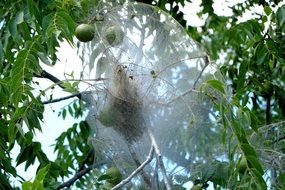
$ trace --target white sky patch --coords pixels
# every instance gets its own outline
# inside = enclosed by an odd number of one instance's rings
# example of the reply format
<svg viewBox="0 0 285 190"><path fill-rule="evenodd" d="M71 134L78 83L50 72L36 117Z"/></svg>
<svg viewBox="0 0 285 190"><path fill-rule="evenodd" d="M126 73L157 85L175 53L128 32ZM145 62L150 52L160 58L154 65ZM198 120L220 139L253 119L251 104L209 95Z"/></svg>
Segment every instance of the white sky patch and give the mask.
<svg viewBox="0 0 285 190"><path fill-rule="evenodd" d="M184 7L180 7L180 9L184 14L184 18L187 22L188 25L195 26L202 26L204 24L206 17L200 18L201 17L197 16L197 13L201 11L201 6L200 8L201 0L197 0L190 3L186 3Z"/></svg>
<svg viewBox="0 0 285 190"><path fill-rule="evenodd" d="M188 25L194 26L196 27L204 25L204 23L207 17L207 15L203 15L200 17L196 14L202 10L201 4L202 2L201 0L197 0L190 3L187 3L184 7L180 7L181 11L184 13L184 17L187 22ZM216 0L215 2L214 0L213 7L214 11L217 15L224 16L230 16L232 15L232 11L230 7L238 3L240 3L244 2L244 0L228 1L220 0Z"/></svg>
<svg viewBox="0 0 285 190"><path fill-rule="evenodd" d="M215 13L220 16L230 16L232 15L232 11L230 7L231 7L239 3L242 3L246 1L244 0L234 0L236 1L228 0L214 0L213 7Z"/></svg>

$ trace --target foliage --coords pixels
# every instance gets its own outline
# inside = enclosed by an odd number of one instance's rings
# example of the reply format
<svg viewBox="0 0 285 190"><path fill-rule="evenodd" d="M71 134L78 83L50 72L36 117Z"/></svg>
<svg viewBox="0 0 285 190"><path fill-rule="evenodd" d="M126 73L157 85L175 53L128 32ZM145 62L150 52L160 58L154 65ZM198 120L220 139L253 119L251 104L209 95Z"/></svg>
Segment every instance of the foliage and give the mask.
<svg viewBox="0 0 285 190"><path fill-rule="evenodd" d="M285 113L285 38L285 5L281 6L279 1L261 1L253 0L231 6L231 16L218 15L213 8L213 1L202 0L201 9L197 16L206 17L204 25L198 26L188 26L182 8L190 1L176 0L169 1L160 0L143 2L155 5L169 13L184 26L190 36L204 46L213 62L217 62L231 89L232 96L228 98L226 94L227 86L220 81L209 80L201 90L212 100L217 114L219 130L223 137L222 139L211 138L206 140L206 145L220 140L229 150L226 161L212 160L204 168L202 164L197 164L200 172L192 174L190 178L181 177L180 188L184 182L190 181L205 189L211 181L216 189L226 188L235 189L281 189L285 183L285 145L284 141L285 137L284 123ZM0 169L0 189L19 189L19 185L11 185L14 179L20 182L23 189L52 189L70 187L74 183L63 183L63 179L70 178L82 171L89 171L94 168L98 168L92 173L88 172L76 179L80 179L76 185L80 188L88 187L86 183L90 176L99 178L106 163L99 165L93 165L95 155L88 143L90 128L86 121L76 123L58 137L55 143L56 161L49 160L40 143L35 140L35 132L41 131L41 123L43 119L45 90L35 94L35 77L47 78L80 99L61 109L60 114L64 120L68 113L76 119L83 115L84 103L78 93L78 82L58 81L46 74L41 66L40 62L50 65L58 64L57 49L64 40L74 47L73 39L76 23L89 22L94 18L92 11L97 5L97 0L84 0L80 1L70 0L50 0L36 1L32 0L18 1L7 0L0 3L0 63ZM16 166L25 163L26 170L37 160L40 164L33 182L27 181L17 174ZM258 6L262 9L262 13L253 13L254 17L242 22L239 20L245 13ZM247 164L247 170L243 174L237 173L242 156L246 158ZM11 151L17 144L20 148L20 153L15 157L11 156ZM216 94L206 94L209 87L215 89ZM98 183L97 185L110 186Z"/></svg>

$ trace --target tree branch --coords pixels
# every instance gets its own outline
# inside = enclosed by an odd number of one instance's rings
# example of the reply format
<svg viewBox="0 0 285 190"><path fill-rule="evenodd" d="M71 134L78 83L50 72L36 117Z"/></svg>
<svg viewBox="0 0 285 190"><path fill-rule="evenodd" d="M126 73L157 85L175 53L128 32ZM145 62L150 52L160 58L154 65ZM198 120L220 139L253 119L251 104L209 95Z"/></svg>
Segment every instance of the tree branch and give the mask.
<svg viewBox="0 0 285 190"><path fill-rule="evenodd" d="M35 77L44 78L48 79L53 82L54 82L54 84L53 86L57 85L63 89L65 89L65 86L61 84L64 82L71 81L87 82L85 81L100 81L107 80L107 78L98 78L85 80L81 79L62 80L61 80L44 70L43 69L40 75L36 75ZM85 92L81 92L74 94L72 94L68 96L56 99L50 100L48 100L41 103L45 104L54 103L58 102L75 97L76 97L81 100L85 101L82 96L82 95L87 94L93 92L91 91L83 91ZM50 88L49 86L48 90Z"/></svg>
<svg viewBox="0 0 285 190"><path fill-rule="evenodd" d="M81 92L67 96L55 99L53 99L41 102L44 104L47 104L59 102L65 100L76 97L80 99L82 99L82 95L87 94L92 92L90 91L83 91L85 92Z"/></svg>
<svg viewBox="0 0 285 190"><path fill-rule="evenodd" d="M171 190L171 185L170 187L169 179L168 179L165 167L163 163L162 156L159 149L158 145L152 132L149 128L148 131L147 131L152 143L152 145L154 148L155 153L157 154L157 158L158 164L161 170L161 172L163 176L164 183L166 187L167 190Z"/></svg>
<svg viewBox="0 0 285 190"><path fill-rule="evenodd" d="M158 145L152 132L148 129L147 131L151 141L151 148L148 156L146 160L135 170L125 179L123 180L118 184L111 189L114 190L115 190L120 188L126 184L136 175L143 170L144 167L149 163L150 163L153 157L153 155L154 151L157 156L157 163L161 171L166 189L167 190L171 190L170 182L169 181L165 167L163 163L162 156L159 149Z"/></svg>
<svg viewBox="0 0 285 190"><path fill-rule="evenodd" d="M43 69L40 75L41 76L36 76L39 77L46 78L55 83L59 86L64 89L65 87L61 84L61 80L51 74L44 70Z"/></svg>
<svg viewBox="0 0 285 190"><path fill-rule="evenodd" d="M132 150L131 146L128 144L128 148L131 155L137 167L139 167L141 164L138 158L137 157L136 153ZM145 170L141 170L141 175L146 184L150 189L151 185L151 181L150 181L148 176L147 175L144 171Z"/></svg>
<svg viewBox="0 0 285 190"><path fill-rule="evenodd" d="M146 160L135 170L125 179L123 180L118 184L111 189L114 190L119 189L123 186L129 182L130 182L131 179L141 171L142 171L145 166L149 163L150 163L153 157L154 147L155 146L151 146L151 148Z"/></svg>
<svg viewBox="0 0 285 190"><path fill-rule="evenodd" d="M63 183L59 186L58 185L57 190L59 190L66 187L68 188L69 187L76 181L86 174L90 172L92 169L97 167L103 164L106 164L105 160L103 163L103 161L95 164L93 164L88 167L83 169L76 173L75 174L71 179Z"/></svg>
<svg viewBox="0 0 285 190"><path fill-rule="evenodd" d="M196 89L197 84L201 78L206 68L210 63L209 57L207 56L204 57L205 63L205 64L201 71L195 80L192 87L179 95L176 97L175 97L168 102L167 104L173 103L173 102L182 97L183 97L191 92L199 92Z"/></svg>
<svg viewBox="0 0 285 190"><path fill-rule="evenodd" d="M78 93L74 94L67 96L55 99L53 99L41 102L44 104L47 104L59 102L65 100L72 98L77 97L80 99L81 99L81 93Z"/></svg>
<svg viewBox="0 0 285 190"><path fill-rule="evenodd" d="M87 79L69 79L61 80L44 70L43 69L40 75L38 75L34 76L40 78L44 78L48 79L53 82L57 85L58 85L62 88L64 89L65 87L61 85L63 82L72 81L86 82L87 81L101 81L108 80L108 78L100 78L102 77Z"/></svg>
<svg viewBox="0 0 285 190"><path fill-rule="evenodd" d="M65 187L70 187L75 181L79 179L90 171L94 168L94 165L92 165L88 167L75 174L74 177L73 177L69 180L61 184L57 189L57 190L61 189Z"/></svg>

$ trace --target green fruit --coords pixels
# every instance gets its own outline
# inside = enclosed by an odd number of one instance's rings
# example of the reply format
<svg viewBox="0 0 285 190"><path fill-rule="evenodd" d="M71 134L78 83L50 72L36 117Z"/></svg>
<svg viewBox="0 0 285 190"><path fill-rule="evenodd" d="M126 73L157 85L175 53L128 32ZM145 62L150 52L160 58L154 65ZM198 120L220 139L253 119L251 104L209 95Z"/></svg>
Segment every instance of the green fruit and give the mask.
<svg viewBox="0 0 285 190"><path fill-rule="evenodd" d="M109 179L107 179L108 182L112 184L119 184L117 183L121 182L122 178L122 176L119 170L115 167L111 167L107 170L106 175L109 176Z"/></svg>
<svg viewBox="0 0 285 190"><path fill-rule="evenodd" d="M118 26L112 26L108 28L107 29L104 37L106 41L107 41L109 45L114 46L118 45L123 42L124 37L124 33L120 27Z"/></svg>
<svg viewBox="0 0 285 190"><path fill-rule="evenodd" d="M192 186L191 190L201 190L203 189L199 186L197 185L193 185L195 186Z"/></svg>
<svg viewBox="0 0 285 190"><path fill-rule="evenodd" d="M79 41L83 42L87 42L91 41L94 37L95 30L93 26L88 24L81 24L77 26L75 30L75 35Z"/></svg>
<svg viewBox="0 0 285 190"><path fill-rule="evenodd" d="M247 161L245 157L242 157L242 158L239 164L239 172L243 174L244 174L247 169Z"/></svg>

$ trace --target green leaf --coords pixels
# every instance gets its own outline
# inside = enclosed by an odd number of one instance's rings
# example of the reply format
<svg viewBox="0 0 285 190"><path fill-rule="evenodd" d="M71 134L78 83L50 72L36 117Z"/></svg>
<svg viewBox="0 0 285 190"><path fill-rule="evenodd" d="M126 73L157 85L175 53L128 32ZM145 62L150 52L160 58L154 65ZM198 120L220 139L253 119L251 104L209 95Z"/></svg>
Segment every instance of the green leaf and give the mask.
<svg viewBox="0 0 285 190"><path fill-rule="evenodd" d="M33 157L34 157L33 149L32 145L29 145L21 149L20 153L17 158L16 160L17 162L16 161L16 166L17 166L22 163Z"/></svg>
<svg viewBox="0 0 285 190"><path fill-rule="evenodd" d="M22 190L33 190L33 183L28 181L24 182L22 184Z"/></svg>
<svg viewBox="0 0 285 190"><path fill-rule="evenodd" d="M250 145L248 144L241 144L241 148L244 153L247 159L248 157L249 156L257 157L257 155L254 148Z"/></svg>
<svg viewBox="0 0 285 190"><path fill-rule="evenodd" d="M264 6L264 11L268 17L272 12L272 9L268 6Z"/></svg>
<svg viewBox="0 0 285 190"><path fill-rule="evenodd" d="M250 170L252 171L254 175L254 179L256 180L256 185L257 185L259 186L261 190L267 190L267 186L265 181L264 180L262 175L264 175L259 172L259 171L254 168Z"/></svg>
<svg viewBox="0 0 285 190"><path fill-rule="evenodd" d="M70 44L73 44L73 36L75 29L75 23L74 21L67 12L63 11L61 11L57 14L60 16L62 20L62 21L66 24L61 26L63 26L62 29L67 40Z"/></svg>
<svg viewBox="0 0 285 190"><path fill-rule="evenodd" d="M29 129L29 130L34 131L34 129L37 129L41 131L41 127L40 120L43 119L43 112L44 108L43 105L40 104L35 102L31 102L27 109L23 118Z"/></svg>
<svg viewBox="0 0 285 190"><path fill-rule="evenodd" d="M72 83L72 87L75 89L78 89L78 86L80 82L78 81L76 81Z"/></svg>
<svg viewBox="0 0 285 190"><path fill-rule="evenodd" d="M51 60L49 59L45 53L39 52L38 51L38 55L41 61L45 64L49 66L52 66Z"/></svg>
<svg viewBox="0 0 285 190"><path fill-rule="evenodd" d="M38 181L39 180L35 180L33 183L33 185L34 189L39 190L45 190L43 183Z"/></svg>
<svg viewBox="0 0 285 190"><path fill-rule="evenodd" d="M257 126L258 120L256 116L253 112L249 112L250 116L250 122L251 120L250 125L251 123L251 127L256 133L258 130L258 124Z"/></svg>
<svg viewBox="0 0 285 190"><path fill-rule="evenodd" d="M100 176L99 177L97 180L98 181L100 181L112 179L112 177L110 175L104 174Z"/></svg>
<svg viewBox="0 0 285 190"><path fill-rule="evenodd" d="M237 81L237 91L241 93L243 93L244 86L246 81L245 82L245 77L243 76L245 76L248 69L248 64L245 62L241 63L241 64L239 68L239 73Z"/></svg>
<svg viewBox="0 0 285 190"><path fill-rule="evenodd" d="M65 119L66 117L66 112L67 114L66 109L63 109L62 114L62 118Z"/></svg>
<svg viewBox="0 0 285 190"><path fill-rule="evenodd" d="M90 128L87 122L85 121L81 121L79 124L80 129L80 133L82 136L82 137L87 139L90 134Z"/></svg>
<svg viewBox="0 0 285 190"><path fill-rule="evenodd" d="M75 85L78 85L78 82L75 82L74 85L72 83L68 82L63 82L65 83L62 83L63 88L64 86L64 91L71 93L77 93L78 91L78 87Z"/></svg>
<svg viewBox="0 0 285 190"><path fill-rule="evenodd" d="M9 149L12 149L13 148L16 137L18 131L15 125L11 125L11 123L8 127L8 135L9 145Z"/></svg>
<svg viewBox="0 0 285 190"><path fill-rule="evenodd" d="M211 181L215 184L220 185L222 186L226 184L228 179L228 175L229 163L225 162L215 161L215 163L213 163L216 168L215 167L215 172L213 176L211 177Z"/></svg>
<svg viewBox="0 0 285 190"><path fill-rule="evenodd" d="M7 176L1 173L0 174L0 185L1 189L9 190L13 190L15 188L11 188L13 187L9 184L11 183L9 179L7 179Z"/></svg>
<svg viewBox="0 0 285 190"><path fill-rule="evenodd" d="M74 113L72 108L69 104L68 109L69 113L72 117L73 116L73 112Z"/></svg>
<svg viewBox="0 0 285 190"><path fill-rule="evenodd" d="M268 52L263 42L262 42L258 44L254 51L255 56L257 65L262 65L265 61L266 63L266 59L268 55Z"/></svg>
<svg viewBox="0 0 285 190"><path fill-rule="evenodd" d="M0 63L2 63L4 57L3 46L1 40L0 42Z"/></svg>
<svg viewBox="0 0 285 190"><path fill-rule="evenodd" d="M208 80L205 82L215 89L219 91L223 94L225 94L225 87L223 83L221 81L217 80Z"/></svg>
<svg viewBox="0 0 285 190"><path fill-rule="evenodd" d="M9 79L0 79L0 101L2 104L2 106L7 106L8 104L9 96L6 95L9 94L10 94L9 87L10 83L6 81L9 81Z"/></svg>
<svg viewBox="0 0 285 190"><path fill-rule="evenodd" d="M22 183L22 189L25 190L45 190L43 183L44 179L46 176L49 170L50 166L50 164L47 165L39 170L37 173L35 180L32 182L28 182L30 181Z"/></svg>
<svg viewBox="0 0 285 190"><path fill-rule="evenodd" d="M35 30L40 33L39 27L38 24L39 23L41 22L42 16L40 12L39 13L39 8L38 3L32 0L26 0L27 4L25 8L24 9L24 17L25 21L29 24L29 26Z"/></svg>
<svg viewBox="0 0 285 190"><path fill-rule="evenodd" d="M281 187L285 187L285 173L280 173L282 174L279 174L278 178L277 176L278 185Z"/></svg>
<svg viewBox="0 0 285 190"><path fill-rule="evenodd" d="M246 110L238 109L237 112L239 120L240 125L243 126L250 126L251 122L251 118L249 112Z"/></svg>
<svg viewBox="0 0 285 190"><path fill-rule="evenodd" d="M29 97L34 98L32 93L31 92L32 88L29 84L29 83L32 79L35 73L39 73L41 69L39 65L38 56L37 58L37 53L40 49L41 45L39 43L40 38L39 36L35 36L32 41L29 41L25 42L25 47L21 50L18 53L14 64L11 71L10 86L11 93L10 98L11 102L13 103L15 107L19 107L18 106L19 103L24 101Z"/></svg>
<svg viewBox="0 0 285 190"><path fill-rule="evenodd" d="M263 16L262 19L262 23L264 24L268 21L268 17L267 16Z"/></svg>
<svg viewBox="0 0 285 190"><path fill-rule="evenodd" d="M250 156L246 156L246 158L250 164L250 167L252 167L256 169L260 174L261 175L265 174L264 173L263 169L258 159L257 158L257 157L249 155Z"/></svg>
<svg viewBox="0 0 285 190"><path fill-rule="evenodd" d="M50 167L50 164L47 165L39 170L36 176L36 180L41 181L39 182L43 182L43 181L45 177L49 171Z"/></svg>
<svg viewBox="0 0 285 190"><path fill-rule="evenodd" d="M19 24L18 29L21 36L27 41L32 39L32 37L30 29L27 23L25 22L21 22L23 23Z"/></svg>
<svg viewBox="0 0 285 190"><path fill-rule="evenodd" d="M21 127L23 126L18 123L16 123L15 127L16 125L17 129L24 138L24 136L25 134L23 128Z"/></svg>
<svg viewBox="0 0 285 190"><path fill-rule="evenodd" d="M72 46L73 42L73 36L75 29L75 24L73 20L66 11L60 11L58 12L52 13L48 15L43 18L43 29L47 31L46 32L47 38L56 38L56 39L61 36L65 38ZM48 43L51 45L57 42L51 41Z"/></svg>
<svg viewBox="0 0 285 190"><path fill-rule="evenodd" d="M279 23L279 26L283 26L283 25L285 21L285 5L284 5L280 7L279 7L276 13L277 22Z"/></svg>
<svg viewBox="0 0 285 190"><path fill-rule="evenodd" d="M11 159L7 158L3 158L5 159L1 159L1 168L2 166L4 171L9 173L13 175L15 178L17 175L17 173L16 169L12 166Z"/></svg>
<svg viewBox="0 0 285 190"><path fill-rule="evenodd" d="M9 31L14 39L19 42L20 38L18 32L18 25L22 23L24 20L24 13L23 11L19 11L14 18L9 25Z"/></svg>

